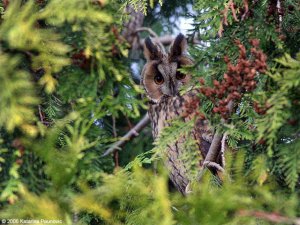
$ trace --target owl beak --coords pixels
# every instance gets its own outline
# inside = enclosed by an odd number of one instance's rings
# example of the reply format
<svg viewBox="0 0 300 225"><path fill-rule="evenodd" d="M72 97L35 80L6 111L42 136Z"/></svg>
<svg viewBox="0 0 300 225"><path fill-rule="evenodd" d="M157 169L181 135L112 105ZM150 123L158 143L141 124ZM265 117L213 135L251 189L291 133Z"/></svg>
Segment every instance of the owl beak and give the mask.
<svg viewBox="0 0 300 225"><path fill-rule="evenodd" d="M172 96L176 96L177 94L177 89L174 82L172 81L170 81L169 84L170 95Z"/></svg>

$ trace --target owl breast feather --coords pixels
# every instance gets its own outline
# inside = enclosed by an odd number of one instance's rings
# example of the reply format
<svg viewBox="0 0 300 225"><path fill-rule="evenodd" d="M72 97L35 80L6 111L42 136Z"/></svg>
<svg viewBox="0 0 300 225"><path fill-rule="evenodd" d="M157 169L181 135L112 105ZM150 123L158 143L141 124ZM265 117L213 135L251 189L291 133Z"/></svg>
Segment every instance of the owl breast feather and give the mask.
<svg viewBox="0 0 300 225"><path fill-rule="evenodd" d="M208 151L213 134L212 129L209 128L207 121L197 118L197 112L199 108L200 101L197 95L199 93L195 90L188 92L182 96L168 97L164 98L160 102L150 105L148 111L152 127L152 132L154 139L159 138L159 135L163 128L170 126L173 119L179 119L186 123L195 117L194 127L190 132L190 138L196 140L199 156L199 169ZM183 137L175 137L176 141L169 144L165 152L165 163L169 170L171 179L176 187L181 193L185 194L185 189L189 182L188 170L183 159L185 142L187 137L181 136Z"/></svg>

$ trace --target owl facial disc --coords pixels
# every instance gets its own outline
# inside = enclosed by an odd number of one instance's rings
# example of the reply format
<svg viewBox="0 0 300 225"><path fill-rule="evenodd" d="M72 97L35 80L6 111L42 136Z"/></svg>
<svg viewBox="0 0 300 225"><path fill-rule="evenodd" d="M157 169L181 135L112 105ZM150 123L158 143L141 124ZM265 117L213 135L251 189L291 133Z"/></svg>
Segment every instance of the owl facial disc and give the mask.
<svg viewBox="0 0 300 225"><path fill-rule="evenodd" d="M184 74L178 70L184 66L193 64L192 60L187 54L187 42L185 38L182 34L179 34L171 45L169 53L166 53L162 45L149 38L149 37L145 39L144 50L144 54L147 61L143 69L142 74L141 84L144 88L147 96L150 100L157 103L166 98L178 95L181 87L186 84L190 81L190 75Z"/></svg>

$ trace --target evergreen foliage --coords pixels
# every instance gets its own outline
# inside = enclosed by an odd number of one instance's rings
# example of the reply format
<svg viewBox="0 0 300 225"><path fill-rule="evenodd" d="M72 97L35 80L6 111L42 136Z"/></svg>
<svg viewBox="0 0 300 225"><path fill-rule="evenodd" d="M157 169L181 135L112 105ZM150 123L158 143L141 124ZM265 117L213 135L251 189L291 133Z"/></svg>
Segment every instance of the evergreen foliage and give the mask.
<svg viewBox="0 0 300 225"><path fill-rule="evenodd" d="M199 94L200 104L196 114L206 117L215 129L227 135L226 167L221 182L213 177L208 170L201 171L201 181L197 181L199 170L195 143L189 139L184 145L187 153L183 155L190 177L196 181L191 184L191 192L186 198L175 191L168 182L168 176L161 159L165 148L181 135L189 136L194 120L184 124L180 118L170 121L171 125L164 130L152 146L151 131L148 126L134 139L129 141L120 154L113 157L100 157L104 152L136 122L142 117L147 108L140 87L134 82L130 73L129 45L121 35L126 6L132 5L135 10L142 10L146 16L146 21L157 28L157 10L167 8L186 7L191 1L129 1L57 0L0 0L0 209L0 219L61 220L61 224L240 224L300 224L299 196L300 152L299 130L300 78L300 6L298 0L270 0L258 1L240 0L218 1L194 0L194 11L187 16L194 19L193 30L189 31L189 40L198 39L197 45L191 43L190 53L196 65L181 70L193 74L194 88L201 90L216 90L226 83L226 75L234 74L246 77L249 73L238 69L242 60L258 63L257 52L266 55L266 70L255 70L252 89L244 89L242 83L237 91L240 97L234 99L233 112L224 117L214 109L223 98L203 92ZM169 11L162 13L167 19L173 14Z"/></svg>

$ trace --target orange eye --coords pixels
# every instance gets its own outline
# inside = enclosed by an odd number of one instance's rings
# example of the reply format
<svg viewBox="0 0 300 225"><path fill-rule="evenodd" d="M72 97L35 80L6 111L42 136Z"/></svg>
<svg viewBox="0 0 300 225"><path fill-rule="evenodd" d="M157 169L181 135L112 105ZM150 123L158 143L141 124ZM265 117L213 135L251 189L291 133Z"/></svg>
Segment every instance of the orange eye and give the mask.
<svg viewBox="0 0 300 225"><path fill-rule="evenodd" d="M176 79L181 80L185 78L186 76L187 75L182 73L178 71L176 73Z"/></svg>
<svg viewBox="0 0 300 225"><path fill-rule="evenodd" d="M156 84L161 85L164 81L164 79L162 75L161 74L157 74L156 76L155 74L154 80Z"/></svg>

